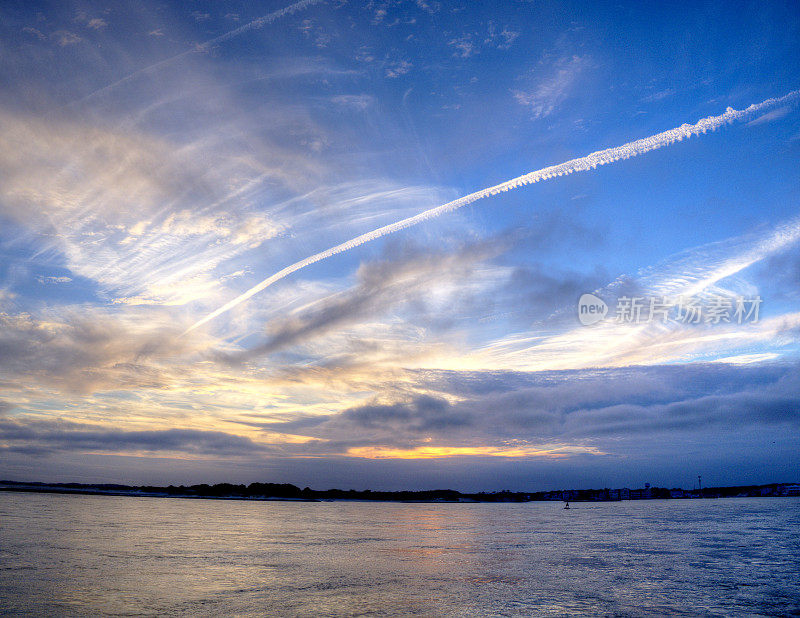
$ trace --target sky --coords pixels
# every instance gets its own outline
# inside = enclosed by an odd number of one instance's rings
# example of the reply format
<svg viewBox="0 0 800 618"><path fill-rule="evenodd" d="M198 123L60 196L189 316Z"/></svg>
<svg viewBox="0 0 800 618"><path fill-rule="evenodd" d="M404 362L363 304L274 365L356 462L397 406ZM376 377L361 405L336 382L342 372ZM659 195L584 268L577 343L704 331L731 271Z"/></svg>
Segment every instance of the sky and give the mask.
<svg viewBox="0 0 800 618"><path fill-rule="evenodd" d="M0 369L0 479L163 484L285 482L316 488L542 490L573 487L693 486L699 473L706 486L800 481L800 8L793 2L636 3L368 1L109 3L92 1L4 2L0 8ZM605 308L595 323L583 324L579 298Z"/></svg>

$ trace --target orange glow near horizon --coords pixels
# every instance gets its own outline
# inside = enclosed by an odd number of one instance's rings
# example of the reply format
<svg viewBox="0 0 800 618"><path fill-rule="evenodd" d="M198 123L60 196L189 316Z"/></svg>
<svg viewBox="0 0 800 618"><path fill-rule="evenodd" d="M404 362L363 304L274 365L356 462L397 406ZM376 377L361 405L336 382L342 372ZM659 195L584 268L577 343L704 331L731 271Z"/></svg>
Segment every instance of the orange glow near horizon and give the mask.
<svg viewBox="0 0 800 618"><path fill-rule="evenodd" d="M432 459L462 456L486 456L516 458L533 457L552 459L562 459L576 453L605 454L591 447L571 446L536 447L532 446L510 446L452 447L443 446L441 447L425 446L412 449L399 449L379 447L355 447L348 450L346 455L369 459Z"/></svg>

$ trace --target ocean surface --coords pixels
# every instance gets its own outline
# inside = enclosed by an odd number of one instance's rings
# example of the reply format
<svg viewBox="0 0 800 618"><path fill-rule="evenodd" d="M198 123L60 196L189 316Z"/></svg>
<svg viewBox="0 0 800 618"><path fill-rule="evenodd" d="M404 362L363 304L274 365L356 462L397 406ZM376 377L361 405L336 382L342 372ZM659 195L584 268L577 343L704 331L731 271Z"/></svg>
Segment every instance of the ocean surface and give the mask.
<svg viewBox="0 0 800 618"><path fill-rule="evenodd" d="M562 510L562 503L482 504L256 502L15 493L0 492L0 612L6 615L337 616L421 615L426 616L602 615L800 615L800 498L752 498L680 501L628 501L613 503L574 503L572 510Z"/></svg>

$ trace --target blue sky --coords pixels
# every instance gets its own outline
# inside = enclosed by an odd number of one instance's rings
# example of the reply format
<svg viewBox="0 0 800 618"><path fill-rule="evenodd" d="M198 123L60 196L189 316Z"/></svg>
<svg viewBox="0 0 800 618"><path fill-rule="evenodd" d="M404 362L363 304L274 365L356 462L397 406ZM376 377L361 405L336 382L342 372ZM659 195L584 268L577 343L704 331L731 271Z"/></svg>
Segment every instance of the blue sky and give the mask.
<svg viewBox="0 0 800 618"><path fill-rule="evenodd" d="M132 482L269 481L361 488L545 489L566 486L689 485L699 473L711 484L791 480L798 463L800 288L800 68L800 12L793 3L689 3L660 8L639 3L554 3L346 2L320 2L4 3L0 10L0 180L0 447L3 478ZM285 267L361 235L518 176L705 119L715 129L661 144L656 150L492 195L318 261L279 280L209 320L216 311ZM758 321L618 323L613 309L625 295L643 298L762 299ZM607 301L611 316L585 327L577 319L577 298L588 291Z"/></svg>

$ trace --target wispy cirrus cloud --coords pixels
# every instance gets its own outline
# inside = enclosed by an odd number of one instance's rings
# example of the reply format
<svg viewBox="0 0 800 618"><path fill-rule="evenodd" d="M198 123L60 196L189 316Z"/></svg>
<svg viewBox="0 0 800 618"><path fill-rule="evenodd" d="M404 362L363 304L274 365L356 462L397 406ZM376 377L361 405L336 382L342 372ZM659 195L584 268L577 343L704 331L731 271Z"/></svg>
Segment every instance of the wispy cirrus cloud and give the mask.
<svg viewBox="0 0 800 618"><path fill-rule="evenodd" d="M514 44L520 33L510 29L507 25L500 28L493 22L489 22L485 35L478 32L466 32L449 39L446 44L453 50L453 56L457 58L466 59L476 55L486 48L502 50L507 50Z"/></svg>
<svg viewBox="0 0 800 618"><path fill-rule="evenodd" d="M366 94L359 94L357 95L349 94L347 95L337 95L332 97L331 100L334 104L344 107L348 107L363 111L375 103L374 97Z"/></svg>
<svg viewBox="0 0 800 618"><path fill-rule="evenodd" d="M159 294L149 294L148 289L169 286L174 299L187 294L180 292L181 282L207 278L202 297L209 293L212 282L208 274L217 264L275 235L279 230L266 216L214 209L203 211L203 205L223 204L229 189L185 157L175 146L146 135L87 127L79 123L42 121L6 113L2 116L7 129L0 140L0 161L6 180L1 191L0 214L22 225L38 242L41 249L64 255L67 267L76 274L97 281L111 297L152 296L155 303ZM220 162L230 173L236 171Z"/></svg>
<svg viewBox="0 0 800 618"><path fill-rule="evenodd" d="M85 39L73 32L65 30L57 30L50 35L58 44L59 46L64 47L74 45L80 43Z"/></svg>
<svg viewBox="0 0 800 618"><path fill-rule="evenodd" d="M424 297L431 299L433 289L438 295L446 295L448 286L457 289L466 283L476 265L502 250L501 242L467 245L457 252L410 252L398 259L389 259L363 264L356 274L357 284L348 290L327 295L271 321L267 327L268 341L235 356L230 360L240 360L266 354L316 338L334 329L340 329L354 322L378 320L389 310L403 303L421 302ZM463 295L466 291L462 288L458 292Z"/></svg>
<svg viewBox="0 0 800 618"><path fill-rule="evenodd" d="M574 55L561 57L550 66L536 70L532 79L533 85L525 89L511 91L515 99L529 109L534 119L544 118L551 114L569 97L576 87L581 76L591 65L591 60L585 56Z"/></svg>
<svg viewBox="0 0 800 618"><path fill-rule="evenodd" d="M385 70L385 76L388 78L396 78L409 73L413 67L413 63L405 59L400 59L387 63Z"/></svg>
<svg viewBox="0 0 800 618"><path fill-rule="evenodd" d="M456 210L482 199L510 191L524 186L575 173L588 171L647 153L673 144L677 142L715 130L731 122L742 120L781 104L794 103L800 96L800 91L793 91L781 97L769 99L740 111L729 107L722 115L704 118L692 125L686 123L678 127L615 147L592 153L580 158L549 166L469 194L415 215L370 231L318 253L309 256L282 269L193 324L186 332L193 330L235 307L280 280L313 264L386 236L403 230ZM733 271L742 266L732 265Z"/></svg>
<svg viewBox="0 0 800 618"><path fill-rule="evenodd" d="M780 470L796 421L797 289L797 230L792 221L794 93L741 110L742 97L760 101L792 85L793 16L781 9L782 22L728 29L720 37L664 12L661 29L640 42L599 7L592 22L532 3L450 6L380 0L369 4L288 2L262 18L243 6L231 14L219 7L51 5L46 12L21 3L3 12L0 111L0 394L0 443L19 476L63 475L95 465L99 475L138 478L147 465L173 483L189 468L208 480L270 475L306 484L363 482L372 486L475 483L479 488L561 482L558 470L605 485L645 480L642 464L677 469L676 452L695 470L698 458L765 454L763 470ZM612 302L622 294L763 295L759 323L686 326L605 323L578 327L574 305L579 294L590 290ZM741 121L750 125L597 173L576 175ZM676 58L671 32L686 31L691 53ZM694 118L716 113L692 125L675 126L679 107ZM523 185L559 178L534 192L514 192ZM205 323L214 312L213 327L183 332L189 324ZM716 58L698 69L684 58ZM492 195L491 209L467 207ZM518 167L536 170L502 183ZM581 115L580 131L562 121ZM723 66L753 68L733 76Z"/></svg>
<svg viewBox="0 0 800 618"><path fill-rule="evenodd" d="M800 314L788 313L765 318L753 324L722 323L711 325L699 325L643 321L639 324L618 323L610 319L588 328L577 324L567 330L553 334L520 333L501 338L464 360L481 367L513 367L534 370L621 366L705 359L734 354L784 339L787 344L796 340L795 332L800 324ZM726 281L757 263L774 258L800 241L800 221L795 219L760 234L734 238L687 251L629 277L623 277L593 292L612 299L634 289L634 296L676 299L712 293L732 297L735 292L725 288ZM551 317L557 321L564 314L574 314L575 306L571 304ZM546 333L546 321L541 326Z"/></svg>
<svg viewBox="0 0 800 618"><path fill-rule="evenodd" d="M254 29L259 29L284 17L319 3L324 0L299 0L299 1L260 17L214 38L203 42L190 49L135 71L124 77L92 92L84 97L80 102L86 102L98 96L107 94L116 88L141 76L149 74L192 54L207 51L214 46ZM197 21L206 20L210 15L195 11L193 15ZM150 32L150 35L161 36L160 28Z"/></svg>

